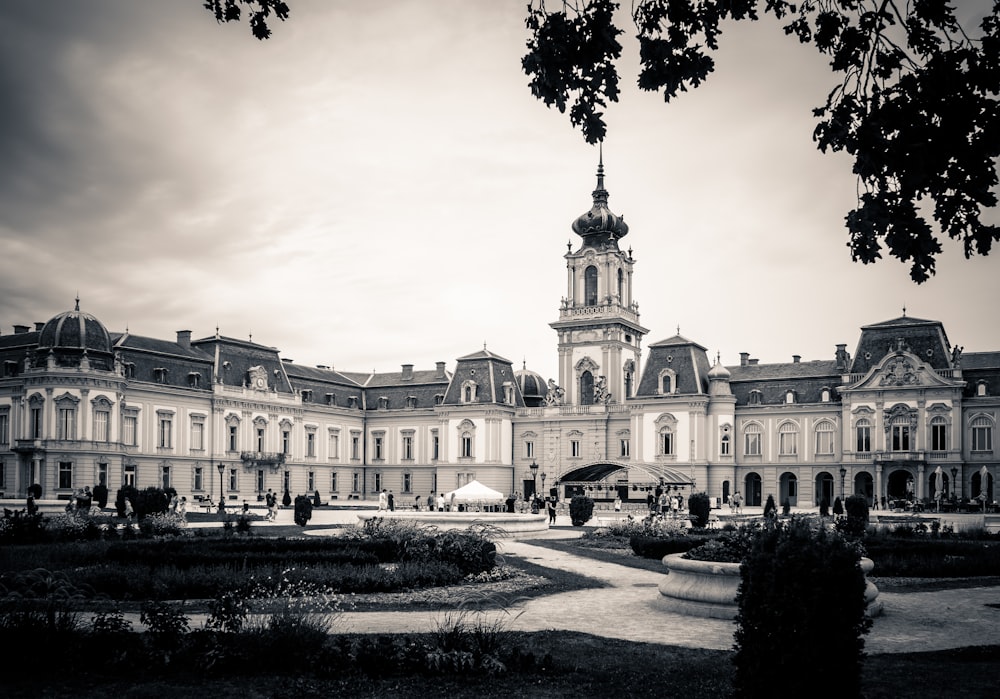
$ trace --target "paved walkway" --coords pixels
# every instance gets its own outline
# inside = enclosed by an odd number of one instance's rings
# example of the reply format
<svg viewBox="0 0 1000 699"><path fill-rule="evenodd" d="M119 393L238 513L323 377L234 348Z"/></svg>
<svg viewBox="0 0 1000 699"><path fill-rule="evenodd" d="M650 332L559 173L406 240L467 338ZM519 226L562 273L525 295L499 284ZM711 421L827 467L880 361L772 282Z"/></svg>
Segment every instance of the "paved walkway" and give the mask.
<svg viewBox="0 0 1000 699"><path fill-rule="evenodd" d="M531 631L564 629L613 638L677 646L725 650L732 649L735 624L731 621L689 617L660 609L658 586L663 574L568 554L522 541L504 541L499 547L504 555L521 557L541 565L566 570L607 581L612 587L563 593L531 599L505 612L488 612L486 619L505 619L513 630ZM920 593L880 593L884 606L884 614L876 619L866 639L868 653L895 653L938 650L973 645L1000 645L1000 586ZM416 632L433 631L448 612L345 612L337 627L343 631L362 633ZM553 538L572 536L572 532L555 529L547 535Z"/></svg>

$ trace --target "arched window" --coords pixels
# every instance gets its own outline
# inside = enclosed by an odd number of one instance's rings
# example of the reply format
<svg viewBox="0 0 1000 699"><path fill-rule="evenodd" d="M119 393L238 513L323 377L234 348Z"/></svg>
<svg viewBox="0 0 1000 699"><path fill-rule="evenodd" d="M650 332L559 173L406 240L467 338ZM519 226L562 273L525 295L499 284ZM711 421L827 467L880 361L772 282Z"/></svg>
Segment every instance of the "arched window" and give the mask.
<svg viewBox="0 0 1000 699"><path fill-rule="evenodd" d="M668 394L672 392L672 375L667 374L662 377L661 393Z"/></svg>
<svg viewBox="0 0 1000 699"><path fill-rule="evenodd" d="M790 456L797 455L797 444L798 428L793 422L785 422L778 428L779 444L779 455Z"/></svg>
<svg viewBox="0 0 1000 699"><path fill-rule="evenodd" d="M972 420L971 425L972 435L971 446L971 450L975 452L988 452L992 451L993 434L994 426L993 422L988 416L979 416Z"/></svg>
<svg viewBox="0 0 1000 699"><path fill-rule="evenodd" d="M744 429L744 454L750 456L760 456L762 453L762 426L758 423L749 423Z"/></svg>
<svg viewBox="0 0 1000 699"><path fill-rule="evenodd" d="M624 277L622 269L618 269L617 274L617 287L619 303L625 304L623 292L624 290Z"/></svg>
<svg viewBox="0 0 1000 699"><path fill-rule="evenodd" d="M659 454L663 456L671 456L675 454L675 436L673 430L670 426L663 426L659 431Z"/></svg>
<svg viewBox="0 0 1000 699"><path fill-rule="evenodd" d="M932 418L930 422L930 442L932 451L943 451L947 450L947 421L944 417L939 415Z"/></svg>
<svg viewBox="0 0 1000 699"><path fill-rule="evenodd" d="M580 376L580 399L579 401L581 405L589 405L594 403L594 381L593 374L589 371L584 371Z"/></svg>
<svg viewBox="0 0 1000 699"><path fill-rule="evenodd" d="M584 291L585 305L590 306L597 305L598 301L598 268L592 265L586 268L584 274L584 281L585 287Z"/></svg>
<svg viewBox="0 0 1000 699"><path fill-rule="evenodd" d="M815 445L815 454L830 455L834 453L834 444L835 428L832 422L824 420L816 425L815 436L816 440Z"/></svg>
<svg viewBox="0 0 1000 699"><path fill-rule="evenodd" d="M856 452L861 453L866 453L871 452L871 421L865 417L857 421L855 425L856 437Z"/></svg>

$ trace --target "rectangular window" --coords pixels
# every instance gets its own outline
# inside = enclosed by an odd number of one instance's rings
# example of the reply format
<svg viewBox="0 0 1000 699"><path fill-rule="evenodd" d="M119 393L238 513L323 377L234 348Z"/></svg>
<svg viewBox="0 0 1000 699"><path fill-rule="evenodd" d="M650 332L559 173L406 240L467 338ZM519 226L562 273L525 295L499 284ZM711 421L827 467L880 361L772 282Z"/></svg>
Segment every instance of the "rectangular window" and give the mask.
<svg viewBox="0 0 1000 699"><path fill-rule="evenodd" d="M826 455L833 454L834 450L833 441L834 433L831 431L818 431L816 434L816 453Z"/></svg>
<svg viewBox="0 0 1000 699"><path fill-rule="evenodd" d="M356 432L351 432L351 459L356 460L360 459L360 434ZM354 490L357 492L357 489Z"/></svg>
<svg viewBox="0 0 1000 699"><path fill-rule="evenodd" d="M749 433L745 433L745 454L751 456L761 456L761 433Z"/></svg>
<svg viewBox="0 0 1000 699"><path fill-rule="evenodd" d="M38 407L32 407L30 410L30 422L29 437L32 439L40 439L42 436L42 410Z"/></svg>
<svg viewBox="0 0 1000 699"><path fill-rule="evenodd" d="M316 435L314 431L308 431L306 434L306 457L316 457L316 451L315 447L316 439L315 440ZM315 490L314 488L309 490Z"/></svg>
<svg viewBox="0 0 1000 699"><path fill-rule="evenodd" d="M103 410L97 410L94 414L94 441L101 442L109 442L109 434L110 412Z"/></svg>
<svg viewBox="0 0 1000 699"><path fill-rule="evenodd" d="M672 432L665 432L660 434L660 455L674 455L674 436Z"/></svg>
<svg viewBox="0 0 1000 699"><path fill-rule="evenodd" d="M109 468L107 463L98 463L98 471L97 484L107 487L108 485L108 478Z"/></svg>
<svg viewBox="0 0 1000 699"><path fill-rule="evenodd" d="M373 460L380 460L384 459L384 438L380 435L375 435L373 438Z"/></svg>
<svg viewBox="0 0 1000 699"><path fill-rule="evenodd" d="M352 493L357 493L361 491L361 474L357 472L352 472Z"/></svg>
<svg viewBox="0 0 1000 699"><path fill-rule="evenodd" d="M576 458L580 457L580 441L575 439L570 441L571 447L571 456Z"/></svg>
<svg viewBox="0 0 1000 699"><path fill-rule="evenodd" d="M169 417L159 417L158 446L161 448L172 448L172 419Z"/></svg>
<svg viewBox="0 0 1000 699"><path fill-rule="evenodd" d="M943 424L933 424L931 427L931 449L934 451L945 451L947 448L947 444L946 435L947 425Z"/></svg>
<svg viewBox="0 0 1000 699"><path fill-rule="evenodd" d="M909 425L893 425L891 428L891 451L910 451L910 430Z"/></svg>
<svg viewBox="0 0 1000 699"><path fill-rule="evenodd" d="M412 475L409 472L403 473L402 488L402 492L408 494L412 493Z"/></svg>
<svg viewBox="0 0 1000 699"><path fill-rule="evenodd" d="M729 456L731 447L730 437L728 435L724 435L721 439L720 446L720 456Z"/></svg>
<svg viewBox="0 0 1000 699"><path fill-rule="evenodd" d="M58 408L57 438L61 440L75 440L75 409L71 408Z"/></svg>
<svg viewBox="0 0 1000 699"><path fill-rule="evenodd" d="M9 443L9 415L5 412L0 415L0 444L5 444Z"/></svg>
<svg viewBox="0 0 1000 699"><path fill-rule="evenodd" d="M58 481L58 488L63 489L71 489L73 486L73 466L72 462L63 461L59 462Z"/></svg>
<svg viewBox="0 0 1000 699"><path fill-rule="evenodd" d="M374 490L379 493L383 488L383 483L382 474L378 472L374 472Z"/></svg>
<svg viewBox="0 0 1000 699"><path fill-rule="evenodd" d="M256 452L265 452L265 429L258 427L256 430Z"/></svg>
<svg viewBox="0 0 1000 699"><path fill-rule="evenodd" d="M315 485L315 471L309 471L307 475L307 491L312 493L316 490Z"/></svg>
<svg viewBox="0 0 1000 699"><path fill-rule="evenodd" d="M232 468L229 472L229 491L238 491L238 473L236 469Z"/></svg>
<svg viewBox="0 0 1000 699"><path fill-rule="evenodd" d="M283 471L283 492L291 492L290 471Z"/></svg>
<svg viewBox="0 0 1000 699"><path fill-rule="evenodd" d="M204 488L204 469L200 466L195 466L193 474L193 491L202 491Z"/></svg>
<svg viewBox="0 0 1000 699"><path fill-rule="evenodd" d="M628 458L630 455L630 439L626 438L622 438L620 441L620 457L624 458Z"/></svg>
<svg viewBox="0 0 1000 699"><path fill-rule="evenodd" d="M123 471L123 486L130 486L135 487L137 476L135 465L125 465Z"/></svg>
<svg viewBox="0 0 1000 699"><path fill-rule="evenodd" d="M465 435L462 438L462 456L468 458L473 456L473 441L471 436Z"/></svg>
<svg viewBox="0 0 1000 699"><path fill-rule="evenodd" d="M992 427L988 425L978 425L972 427L972 440L971 451L982 452L992 451Z"/></svg>
<svg viewBox="0 0 1000 699"><path fill-rule="evenodd" d="M437 461L440 457L440 440L436 430L432 434L432 460Z"/></svg>
<svg viewBox="0 0 1000 699"><path fill-rule="evenodd" d="M204 423L200 420L195 420L191 426L191 450L200 451L204 450Z"/></svg>
<svg viewBox="0 0 1000 699"><path fill-rule="evenodd" d="M535 457L534 442L530 440L526 440L524 443L524 457L527 459L532 459Z"/></svg>
<svg viewBox="0 0 1000 699"><path fill-rule="evenodd" d="M138 418L134 415L126 415L123 419L122 432L123 430L122 441L125 446L137 446L137 436Z"/></svg>
<svg viewBox="0 0 1000 699"><path fill-rule="evenodd" d="M290 430L282 430L282 453L286 455L291 455L290 446Z"/></svg>
<svg viewBox="0 0 1000 699"><path fill-rule="evenodd" d="M871 451L871 426L863 425L856 428L856 451L859 452L866 453Z"/></svg>
<svg viewBox="0 0 1000 699"><path fill-rule="evenodd" d="M331 474L331 492L339 492L337 472L333 471Z"/></svg>
<svg viewBox="0 0 1000 699"><path fill-rule="evenodd" d="M165 490L171 488L170 470L170 466L161 466L161 487Z"/></svg>
<svg viewBox="0 0 1000 699"><path fill-rule="evenodd" d="M402 460L413 460L413 436L409 434L402 435Z"/></svg>
<svg viewBox="0 0 1000 699"><path fill-rule="evenodd" d="M783 432L779 434L779 455L797 455L797 432Z"/></svg>
<svg viewBox="0 0 1000 699"><path fill-rule="evenodd" d="M238 450L238 425L228 425L228 452L234 452Z"/></svg>
<svg viewBox="0 0 1000 699"><path fill-rule="evenodd" d="M328 432L328 458L334 460L339 460L339 432L333 431Z"/></svg>

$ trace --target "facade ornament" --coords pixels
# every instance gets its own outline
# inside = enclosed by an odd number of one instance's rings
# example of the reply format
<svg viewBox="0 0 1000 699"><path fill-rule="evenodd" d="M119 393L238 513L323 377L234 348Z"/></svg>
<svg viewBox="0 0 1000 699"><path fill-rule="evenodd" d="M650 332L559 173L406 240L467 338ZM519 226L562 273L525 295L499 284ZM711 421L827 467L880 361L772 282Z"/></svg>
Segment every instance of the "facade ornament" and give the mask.
<svg viewBox="0 0 1000 699"><path fill-rule="evenodd" d="M952 349L952 362L955 368L961 368L961 356L965 348L956 345Z"/></svg>
<svg viewBox="0 0 1000 699"><path fill-rule="evenodd" d="M550 378L548 381L548 389L544 400L546 406L557 406L563 404L565 392L563 388L559 387L554 380Z"/></svg>
<svg viewBox="0 0 1000 699"><path fill-rule="evenodd" d="M918 383L917 377L912 364L903 358L899 357L892 360L885 366L885 373L882 378L880 384L882 386L896 386L913 385Z"/></svg>
<svg viewBox="0 0 1000 699"><path fill-rule="evenodd" d="M608 404L612 398L611 394L607 389L607 381L605 376L600 375L595 382L594 387L594 401L598 404Z"/></svg>

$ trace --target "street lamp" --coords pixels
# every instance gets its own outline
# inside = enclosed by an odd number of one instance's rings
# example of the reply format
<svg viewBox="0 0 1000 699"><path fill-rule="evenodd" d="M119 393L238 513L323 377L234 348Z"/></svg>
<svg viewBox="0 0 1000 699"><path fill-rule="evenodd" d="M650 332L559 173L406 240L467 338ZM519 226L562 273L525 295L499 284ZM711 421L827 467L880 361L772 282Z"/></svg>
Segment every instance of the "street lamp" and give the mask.
<svg viewBox="0 0 1000 699"><path fill-rule="evenodd" d="M956 496L956 492L957 477L958 471L957 467L952 467L951 472L953 477L952 480L952 494ZM960 497L961 493L958 493L959 498Z"/></svg>
<svg viewBox="0 0 1000 699"><path fill-rule="evenodd" d="M534 461L529 465L529 469L531 473L533 482L533 496L537 499L537 476L539 468L538 464Z"/></svg>
<svg viewBox="0 0 1000 699"><path fill-rule="evenodd" d="M218 463L217 468L219 473L220 481L220 498L219 502L218 511L221 515L225 513L224 495L223 488L223 479L225 467L224 463Z"/></svg>
<svg viewBox="0 0 1000 699"><path fill-rule="evenodd" d="M841 484L841 499L843 499L845 495L845 481L847 470L844 466L840 468Z"/></svg>
<svg viewBox="0 0 1000 699"><path fill-rule="evenodd" d="M544 495L545 493L545 482L547 474L543 471L540 475L542 483L542 489Z"/></svg>

